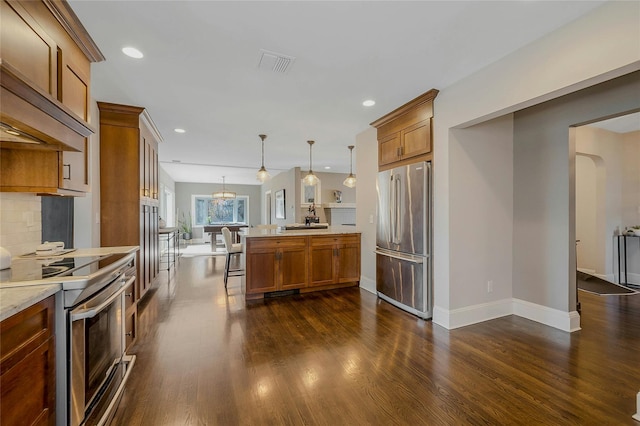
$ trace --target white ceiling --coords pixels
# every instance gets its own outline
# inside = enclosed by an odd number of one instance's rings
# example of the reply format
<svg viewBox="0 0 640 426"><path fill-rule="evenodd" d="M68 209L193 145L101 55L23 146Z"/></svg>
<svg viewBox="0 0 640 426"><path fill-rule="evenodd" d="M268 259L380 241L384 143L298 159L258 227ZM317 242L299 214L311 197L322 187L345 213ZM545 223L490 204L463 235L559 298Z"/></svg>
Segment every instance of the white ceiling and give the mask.
<svg viewBox="0 0 640 426"><path fill-rule="evenodd" d="M629 114L622 116L589 124L589 126L601 128L610 131L622 134L640 130L640 112L636 112L638 113Z"/></svg>
<svg viewBox="0 0 640 426"><path fill-rule="evenodd" d="M349 154L347 146L355 142L355 135L369 127L369 123L432 88L440 90L599 6L604 1L366 1L284 1L70 1L71 5L107 59L92 66L92 96L99 101L145 106L165 139L158 150L161 166L178 182L219 182L257 184L255 176L261 160L259 133L265 133L265 165L272 175L296 166L308 169L309 156L307 140L313 139L313 170L323 172L326 165L336 172L349 172ZM288 72L283 74L257 69L261 49L296 57ZM139 61L122 55L121 48L130 44L145 53ZM378 103L367 109L360 104L369 97ZM188 133L176 134L173 128L185 128Z"/></svg>

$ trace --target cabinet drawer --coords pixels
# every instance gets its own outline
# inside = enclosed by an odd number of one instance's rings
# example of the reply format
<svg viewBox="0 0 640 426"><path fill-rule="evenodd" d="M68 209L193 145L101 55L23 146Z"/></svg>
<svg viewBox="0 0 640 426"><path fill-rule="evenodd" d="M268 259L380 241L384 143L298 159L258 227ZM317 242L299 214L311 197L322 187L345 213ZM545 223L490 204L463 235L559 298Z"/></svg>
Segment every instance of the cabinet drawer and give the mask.
<svg viewBox="0 0 640 426"><path fill-rule="evenodd" d="M273 238L268 237L264 238L247 239L247 252L256 249L260 250L263 249L294 248L302 248L306 246L307 242L306 237L275 237Z"/></svg>
<svg viewBox="0 0 640 426"><path fill-rule="evenodd" d="M359 235L355 234L345 234L343 235L321 236L315 236L311 237L310 245L313 247L328 245L341 244L348 244L359 243L360 239Z"/></svg>

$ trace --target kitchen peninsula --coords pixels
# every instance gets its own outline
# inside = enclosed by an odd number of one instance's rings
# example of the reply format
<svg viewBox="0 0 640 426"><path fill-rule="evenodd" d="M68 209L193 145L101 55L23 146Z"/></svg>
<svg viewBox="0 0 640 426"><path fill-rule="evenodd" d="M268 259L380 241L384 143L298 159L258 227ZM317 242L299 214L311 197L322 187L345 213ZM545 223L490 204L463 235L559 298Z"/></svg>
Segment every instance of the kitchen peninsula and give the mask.
<svg viewBox="0 0 640 426"><path fill-rule="evenodd" d="M246 271L243 277L243 286L246 300L257 299L272 295L325 290L358 285L360 280L360 233L350 226L341 226L324 229L307 228L296 230L283 231L277 230L265 230L252 228L241 234Z"/></svg>

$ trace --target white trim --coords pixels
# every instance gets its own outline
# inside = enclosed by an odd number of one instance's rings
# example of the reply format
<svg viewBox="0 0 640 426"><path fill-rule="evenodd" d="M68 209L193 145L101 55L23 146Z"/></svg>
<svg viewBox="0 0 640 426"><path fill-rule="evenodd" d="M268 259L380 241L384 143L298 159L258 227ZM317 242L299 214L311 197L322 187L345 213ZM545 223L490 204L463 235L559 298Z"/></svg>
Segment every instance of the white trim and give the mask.
<svg viewBox="0 0 640 426"><path fill-rule="evenodd" d="M441 326L447 329L451 329L449 320L450 318L449 311L445 309L438 306L434 306L433 313L432 322Z"/></svg>
<svg viewBox="0 0 640 426"><path fill-rule="evenodd" d="M545 306L518 299L513 298L513 313L518 316L532 320L564 331L571 332L580 330L580 316L576 311L566 312Z"/></svg>
<svg viewBox="0 0 640 426"><path fill-rule="evenodd" d="M448 329L453 329L486 321L513 314L563 331L572 332L580 330L580 316L576 311L566 312L514 298L480 304L452 310L447 310L438 306L433 307L433 322Z"/></svg>
<svg viewBox="0 0 640 426"><path fill-rule="evenodd" d="M453 329L481 322L501 317L512 314L512 299L503 299L501 300L460 308L449 311L449 328Z"/></svg>
<svg viewBox="0 0 640 426"><path fill-rule="evenodd" d="M640 392L637 393L636 402L637 410L636 414L632 415L632 418L638 421L640 421Z"/></svg>
<svg viewBox="0 0 640 426"><path fill-rule="evenodd" d="M360 288L361 288L375 295L377 295L376 286L376 281L367 277L361 276L360 279Z"/></svg>

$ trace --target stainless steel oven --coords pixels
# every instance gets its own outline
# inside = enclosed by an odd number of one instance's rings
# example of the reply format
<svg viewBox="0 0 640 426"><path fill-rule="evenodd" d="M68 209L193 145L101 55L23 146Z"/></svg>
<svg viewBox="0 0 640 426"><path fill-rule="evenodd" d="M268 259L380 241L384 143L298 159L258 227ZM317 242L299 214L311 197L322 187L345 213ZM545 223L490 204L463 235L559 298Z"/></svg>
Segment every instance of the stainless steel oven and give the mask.
<svg viewBox="0 0 640 426"><path fill-rule="evenodd" d="M76 255L46 257L30 256L13 260L11 269L0 271L0 288L9 288L56 283L61 284L63 290L56 295L56 424L60 426L107 425L115 411L136 358L125 353L125 310L133 301L136 267L135 263L137 247L122 247L123 252L82 256Z"/></svg>
<svg viewBox="0 0 640 426"><path fill-rule="evenodd" d="M68 346L70 351L69 385L70 393L69 422L70 426L83 425L99 425L106 424L112 416L136 357L125 355L125 308L128 302L133 296L133 286L135 279L135 269L132 264L128 264L105 276L107 283L100 291L68 311L69 338Z"/></svg>

